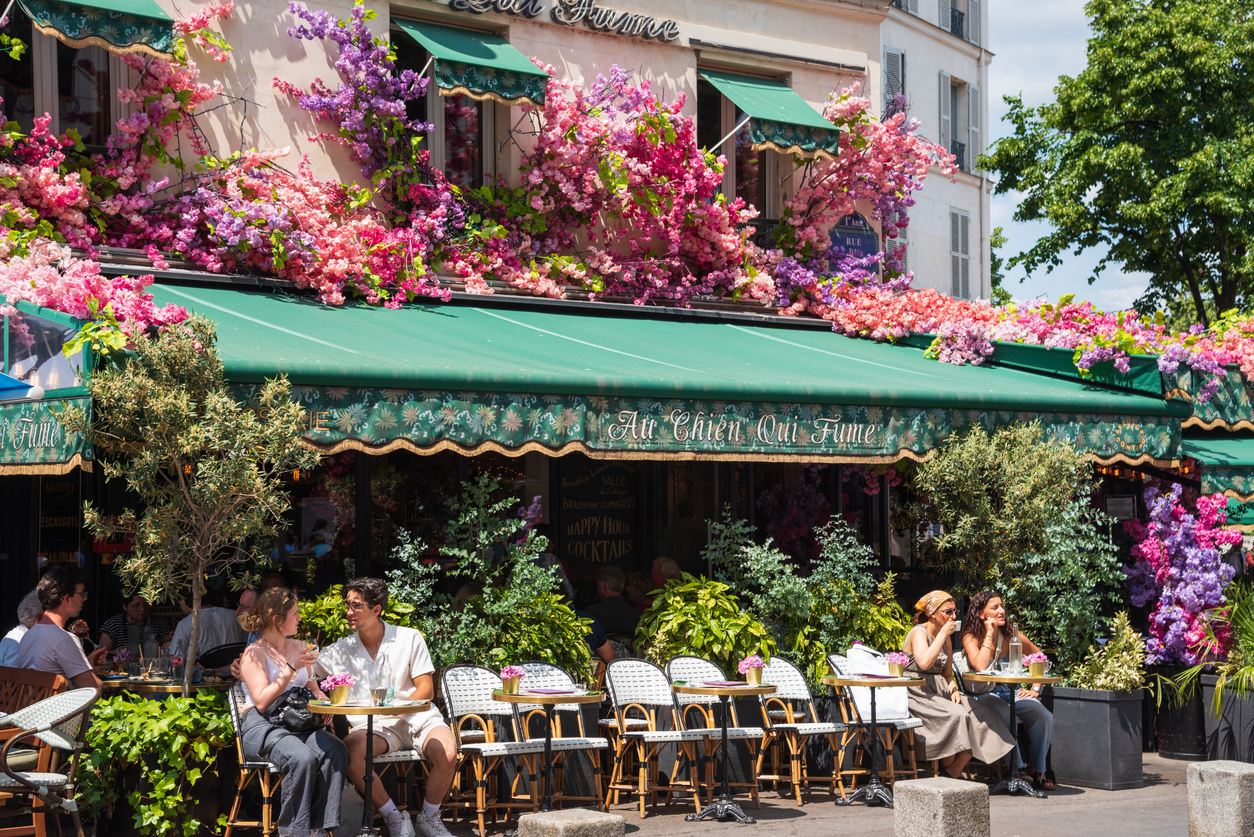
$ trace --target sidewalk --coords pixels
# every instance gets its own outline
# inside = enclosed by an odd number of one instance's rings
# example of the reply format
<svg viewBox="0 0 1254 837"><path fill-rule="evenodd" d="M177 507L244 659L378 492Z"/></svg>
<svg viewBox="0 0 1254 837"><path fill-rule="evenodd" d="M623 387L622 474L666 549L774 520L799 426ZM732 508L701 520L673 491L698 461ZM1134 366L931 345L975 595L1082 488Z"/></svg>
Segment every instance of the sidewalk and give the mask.
<svg viewBox="0 0 1254 837"><path fill-rule="evenodd" d="M1045 800L999 795L990 798L992 837L1187 837L1187 762L1164 759L1153 753L1143 754L1145 787L1114 792L1061 786ZM893 837L893 811L857 804L848 808L837 808L827 793L815 793L803 808L770 792L761 795L761 811L741 802L747 813L759 819L758 825L741 825L733 821L686 822L683 816L693 811L689 804L657 808L658 812L640 820L635 804L625 803L611 808L626 818L627 833L642 837L720 837L732 833L745 837L756 830L764 834L786 833L798 837L828 837L833 834L861 837ZM458 835L467 831L462 823L452 829Z"/></svg>

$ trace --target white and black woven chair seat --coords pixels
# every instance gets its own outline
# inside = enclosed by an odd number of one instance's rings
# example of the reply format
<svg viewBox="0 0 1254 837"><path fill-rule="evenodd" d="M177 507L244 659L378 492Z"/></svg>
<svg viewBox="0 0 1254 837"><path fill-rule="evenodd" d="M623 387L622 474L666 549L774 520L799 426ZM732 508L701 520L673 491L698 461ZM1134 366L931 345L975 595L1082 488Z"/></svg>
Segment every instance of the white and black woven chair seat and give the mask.
<svg viewBox="0 0 1254 837"><path fill-rule="evenodd" d="M419 762L426 761L424 754L420 751L412 749L405 750L391 751L384 754L374 756L373 761L376 763L400 763Z"/></svg>
<svg viewBox="0 0 1254 837"><path fill-rule="evenodd" d="M538 754L544 751L543 739L538 741L514 742L502 742L462 744L458 751L465 753L476 754L485 758Z"/></svg>
<svg viewBox="0 0 1254 837"><path fill-rule="evenodd" d="M759 727L728 727L727 732L728 740L759 739L764 736L764 730ZM723 733L721 727L715 727L696 730L708 738L720 739Z"/></svg>
<svg viewBox="0 0 1254 837"><path fill-rule="evenodd" d="M605 738L583 737L569 737L559 738L555 737L551 740L552 750L558 752L594 749L602 749L608 747L608 742ZM528 739L528 743L538 743L543 751L544 739L539 738Z"/></svg>
<svg viewBox="0 0 1254 837"><path fill-rule="evenodd" d="M66 776L62 774L38 772L14 771L15 774L31 784L44 789L62 789L68 781ZM7 774L0 773L0 788L13 787L24 787L22 784Z"/></svg>
<svg viewBox="0 0 1254 837"><path fill-rule="evenodd" d="M838 734L846 729L845 724L821 722L817 723L776 723L770 729L781 731L792 731L802 735L815 735Z"/></svg>
<svg viewBox="0 0 1254 837"><path fill-rule="evenodd" d="M629 731L636 730L646 730L648 727L648 721L644 719L627 719L626 726ZM608 728L613 730L617 730L619 725L617 719L613 718L603 718L598 721L599 726Z"/></svg>
<svg viewBox="0 0 1254 837"><path fill-rule="evenodd" d="M642 740L646 743L670 743L684 741L701 741L707 738L707 729L691 730L643 731L629 731L622 736L629 740Z"/></svg>
<svg viewBox="0 0 1254 837"><path fill-rule="evenodd" d="M918 718L909 718L905 719L896 719L888 721L880 721L881 724L892 724L896 730L902 731L919 728L923 726L923 721Z"/></svg>

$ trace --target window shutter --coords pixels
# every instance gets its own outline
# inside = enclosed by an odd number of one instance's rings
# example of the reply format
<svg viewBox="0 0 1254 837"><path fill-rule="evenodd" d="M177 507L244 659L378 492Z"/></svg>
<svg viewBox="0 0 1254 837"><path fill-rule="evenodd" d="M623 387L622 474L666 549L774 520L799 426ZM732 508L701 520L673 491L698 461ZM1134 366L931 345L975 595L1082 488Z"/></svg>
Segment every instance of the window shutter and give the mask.
<svg viewBox="0 0 1254 837"><path fill-rule="evenodd" d="M882 113L887 113L894 98L898 93L905 93L905 59L904 52L898 49L886 47L884 51L884 101Z"/></svg>
<svg viewBox="0 0 1254 837"><path fill-rule="evenodd" d="M908 12L915 16L919 16L919 4L918 0L908 0Z"/></svg>
<svg viewBox="0 0 1254 837"><path fill-rule="evenodd" d="M942 70L939 77L940 123L939 139L941 147L947 152L950 150L952 133L951 126L951 100L952 96L951 85L951 76Z"/></svg>
<svg viewBox="0 0 1254 837"><path fill-rule="evenodd" d="M958 212L951 209L950 214L950 233L951 241L950 245L951 263L951 296L958 298L961 294L960 216Z"/></svg>
<svg viewBox="0 0 1254 837"><path fill-rule="evenodd" d="M898 231L898 236L896 242L899 247L904 247L900 260L902 273L909 273L909 235L907 226L899 226ZM898 214L899 224L902 222L908 222L907 214L903 211Z"/></svg>
<svg viewBox="0 0 1254 837"><path fill-rule="evenodd" d="M961 287L961 295L963 299L970 299L970 262L969 239L969 217L966 213L959 215L959 234L961 250L961 273L960 277Z"/></svg>
<svg viewBox="0 0 1254 837"><path fill-rule="evenodd" d="M968 40L975 45L980 45L982 37L981 0L968 0L967 15Z"/></svg>
<svg viewBox="0 0 1254 837"><path fill-rule="evenodd" d="M982 152L981 139L981 102L979 88L973 85L968 85L968 112L969 116L968 139L968 156L970 164L967 170L974 172L978 170L976 162L978 157Z"/></svg>
<svg viewBox="0 0 1254 837"><path fill-rule="evenodd" d="M946 32L950 32L951 28L951 0L939 0L938 6L939 6L938 24L940 28Z"/></svg>

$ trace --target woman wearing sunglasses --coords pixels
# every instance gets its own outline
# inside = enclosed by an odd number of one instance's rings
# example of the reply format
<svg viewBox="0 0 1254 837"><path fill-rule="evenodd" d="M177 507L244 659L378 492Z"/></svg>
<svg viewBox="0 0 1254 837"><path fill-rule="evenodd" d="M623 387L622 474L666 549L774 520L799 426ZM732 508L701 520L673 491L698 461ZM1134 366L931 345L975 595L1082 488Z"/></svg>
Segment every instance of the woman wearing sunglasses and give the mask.
<svg viewBox="0 0 1254 837"><path fill-rule="evenodd" d="M952 667L952 636L956 629L957 606L954 598L944 591L934 590L915 603L915 624L903 642L903 649L911 658L907 671L923 678L924 686L908 688L910 713L924 723L915 736L923 743L925 760L938 760L947 775L957 779L972 756L989 765L1007 755L1014 746L1008 729L992 709L959 693L954 683Z"/></svg>

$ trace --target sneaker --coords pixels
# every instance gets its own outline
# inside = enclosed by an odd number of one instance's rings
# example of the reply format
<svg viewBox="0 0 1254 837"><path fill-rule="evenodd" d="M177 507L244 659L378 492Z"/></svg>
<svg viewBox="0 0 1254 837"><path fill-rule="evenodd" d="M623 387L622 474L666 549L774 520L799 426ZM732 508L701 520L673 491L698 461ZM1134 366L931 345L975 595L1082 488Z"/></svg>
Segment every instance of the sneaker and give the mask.
<svg viewBox="0 0 1254 837"><path fill-rule="evenodd" d="M396 818L387 822L390 837L415 837L414 827L408 815L401 813Z"/></svg>
<svg viewBox="0 0 1254 837"><path fill-rule="evenodd" d="M414 829L419 837L452 837L451 833L447 830L438 814L433 817L427 817L420 813L415 818L414 825Z"/></svg>

